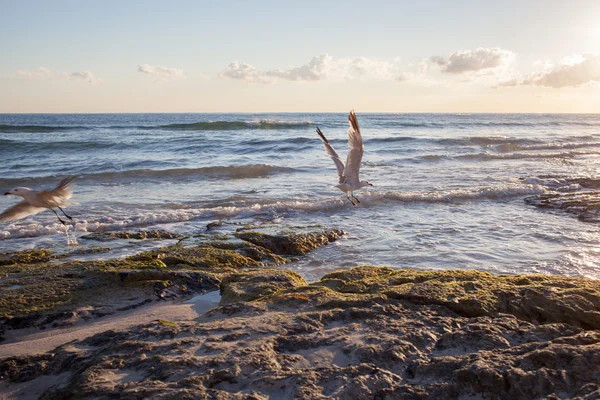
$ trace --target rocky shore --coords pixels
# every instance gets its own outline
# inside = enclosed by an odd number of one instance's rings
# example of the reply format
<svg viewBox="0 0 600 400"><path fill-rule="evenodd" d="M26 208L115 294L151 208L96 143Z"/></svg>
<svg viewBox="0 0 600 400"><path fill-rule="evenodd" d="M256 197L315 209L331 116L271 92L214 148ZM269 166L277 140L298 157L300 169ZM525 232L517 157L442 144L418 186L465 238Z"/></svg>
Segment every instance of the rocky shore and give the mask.
<svg viewBox="0 0 600 400"><path fill-rule="evenodd" d="M169 399L330 399L600 399L600 281L544 275L500 275L464 270L430 271L364 266L329 273L316 282L307 283L300 274L286 269L287 263L339 238L343 231L300 229L276 232L248 226L231 234L213 233L183 238L167 233L131 233L89 238L107 244L116 239L150 240L175 239L179 242L120 259L81 261L76 254L54 254L43 249L0 255L0 346L23 346L18 356L0 357L0 397L58 399L74 398ZM27 335L36 332L60 332L118 316L148 316L132 325L114 324L107 330L61 344L47 352L28 351ZM209 307L199 308L196 317L176 317L176 310L191 299L202 299L204 293L216 302ZM162 313L152 308L162 304L173 307Z"/></svg>

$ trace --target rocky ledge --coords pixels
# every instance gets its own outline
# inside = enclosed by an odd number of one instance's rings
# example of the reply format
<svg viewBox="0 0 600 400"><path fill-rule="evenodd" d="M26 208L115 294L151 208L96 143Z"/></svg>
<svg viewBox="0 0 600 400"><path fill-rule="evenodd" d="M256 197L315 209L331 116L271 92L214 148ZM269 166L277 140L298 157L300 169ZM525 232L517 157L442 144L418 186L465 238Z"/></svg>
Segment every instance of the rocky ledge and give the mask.
<svg viewBox="0 0 600 400"><path fill-rule="evenodd" d="M8 358L0 362L0 376L11 382L48 383L41 399L83 398L160 399L168 398L253 399L464 399L600 399L600 281L541 275L514 276L468 271L415 271L366 266L331 273L310 285L292 271L273 269L237 270L220 279L221 305L195 320L180 322L158 321L120 331L105 332L40 355Z"/></svg>
<svg viewBox="0 0 600 400"><path fill-rule="evenodd" d="M337 239L342 231L321 230L308 233L271 235L268 249L247 240L217 234L179 240L177 244L143 252L123 259L84 261L65 259L75 253L57 255L48 250L30 250L0 255L0 343L4 341L6 332L28 328L48 329L69 326L82 319L87 320L132 309L160 300L165 300L217 289L222 279L228 275L242 271L277 267L288 262L297 252L292 250L299 248L312 250ZM141 235L147 238L170 238L178 236L164 231L150 231ZM111 239L139 237L138 233L110 233ZM260 232L246 231L250 237L261 237ZM97 251L95 246L88 251Z"/></svg>

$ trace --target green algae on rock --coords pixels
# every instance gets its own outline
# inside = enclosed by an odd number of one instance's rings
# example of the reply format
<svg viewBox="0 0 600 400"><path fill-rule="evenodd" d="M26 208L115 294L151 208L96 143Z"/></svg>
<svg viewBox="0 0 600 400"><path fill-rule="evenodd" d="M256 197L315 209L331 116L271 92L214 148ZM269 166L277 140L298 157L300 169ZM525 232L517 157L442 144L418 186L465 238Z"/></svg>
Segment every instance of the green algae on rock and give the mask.
<svg viewBox="0 0 600 400"><path fill-rule="evenodd" d="M199 241L194 240L139 253L123 259L92 260L88 261L59 260L48 250L32 250L4 255L4 265L0 267L0 341L5 330L37 326L41 328L63 325L80 317L100 316L109 314L155 300L168 299L191 293L217 289L221 279L232 273L239 273L245 270L277 266L286 263L287 259L263 247L240 239L222 240L222 236L207 235ZM265 274L274 279L258 289L247 289L247 293L260 293L263 297L275 291L306 284L296 273L271 271ZM289 282L276 282L275 275L289 277Z"/></svg>
<svg viewBox="0 0 600 400"><path fill-rule="evenodd" d="M307 282L296 272L285 270L260 269L231 274L225 277L221 283L221 305L231 304L235 302L259 300L264 297L273 295L283 290L307 285Z"/></svg>
<svg viewBox="0 0 600 400"><path fill-rule="evenodd" d="M502 314L510 314L527 321L539 323L569 323L588 329L600 329L600 282L591 279L546 275L494 275L485 272L457 270L442 271L396 270L384 267L363 266L334 272L326 275L314 285L325 286L340 293L369 294L378 293L392 299L406 300L418 304L442 305L455 312L466 317L495 316Z"/></svg>
<svg viewBox="0 0 600 400"><path fill-rule="evenodd" d="M194 321L178 321L176 325L155 322L119 331L105 332L81 341L62 346L44 355L13 357L0 361L0 374L12 382L28 382L38 377L61 377L43 392L40 398L140 398L289 399L304 398L333 399L406 399L453 400L461 398L484 398L508 400L575 398L588 400L600 398L600 330L584 330L576 317L561 323L542 323L521 310L522 318L504 312L514 306L496 300L508 292L516 302L527 301L530 290L545 294L547 303L569 302L576 296L586 297L588 304L575 299L583 311L596 311L598 281L537 275L499 276L473 271L416 271L364 266L330 273L318 282L308 285L297 274L279 270L249 270L231 274L220 282L225 304ZM455 305L482 295L483 306L454 309ZM537 299L533 308L546 304ZM490 316L477 316L484 309Z"/></svg>
<svg viewBox="0 0 600 400"><path fill-rule="evenodd" d="M50 250L42 249L34 249L30 250L24 250L16 252L0 254L0 266L15 264L32 264L46 262L53 258L54 252Z"/></svg>
<svg viewBox="0 0 600 400"><path fill-rule="evenodd" d="M337 240L345 233L342 230L336 229L319 232L301 233L289 233L278 235L271 234L253 231L240 231L236 232L235 236L246 241L270 250L277 254L284 255L304 255L313 250L321 246L328 244Z"/></svg>

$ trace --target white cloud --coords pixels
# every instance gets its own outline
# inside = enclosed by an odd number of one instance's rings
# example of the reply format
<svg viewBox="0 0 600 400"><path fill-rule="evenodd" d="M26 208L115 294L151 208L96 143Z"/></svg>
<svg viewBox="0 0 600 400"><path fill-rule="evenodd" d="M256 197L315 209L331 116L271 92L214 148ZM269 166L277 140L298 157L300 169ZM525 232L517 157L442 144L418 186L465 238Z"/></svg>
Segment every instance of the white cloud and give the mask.
<svg viewBox="0 0 600 400"><path fill-rule="evenodd" d="M513 52L498 48L478 48L473 50L459 51L452 53L449 57L433 56L429 60L440 67L442 72L452 74L457 74L470 73L494 69L500 67L508 65L514 59L515 55Z"/></svg>
<svg viewBox="0 0 600 400"><path fill-rule="evenodd" d="M269 83L273 81L273 79L267 76L264 72L259 70L253 66L245 63L240 63L236 61L229 65L229 66L219 73L219 77L224 78L228 78L238 80L243 80L247 82L258 83Z"/></svg>
<svg viewBox="0 0 600 400"><path fill-rule="evenodd" d="M154 77L154 82L164 82L177 79L184 79L185 77L184 73L182 69L173 68L161 66L155 66L144 64L138 66L137 71Z"/></svg>
<svg viewBox="0 0 600 400"><path fill-rule="evenodd" d="M546 63L543 70L522 76L522 77L500 83L498 86L515 86L530 85L550 87L554 88L575 87L588 84L593 85L600 82L600 55L585 54L581 56L576 55L564 58L559 65L554 66Z"/></svg>
<svg viewBox="0 0 600 400"><path fill-rule="evenodd" d="M79 80L94 84L101 82L101 81L102 80L95 76L92 72L88 71L84 71L80 72L72 72L68 74L67 75L68 78L72 80Z"/></svg>
<svg viewBox="0 0 600 400"><path fill-rule="evenodd" d="M279 79L293 81L306 81L313 82L327 80L348 80L369 78L373 79L394 80L400 73L400 68L398 64L371 58L364 57L342 58L335 58L327 54L323 54L314 57L306 64L285 69L261 70L249 64L236 61L219 73L219 77L240 80L255 83L271 83Z"/></svg>
<svg viewBox="0 0 600 400"><path fill-rule="evenodd" d="M30 80L43 80L48 79L51 75L51 71L47 68L43 67L39 67L38 69L30 71L31 70L17 70L17 77L21 79Z"/></svg>

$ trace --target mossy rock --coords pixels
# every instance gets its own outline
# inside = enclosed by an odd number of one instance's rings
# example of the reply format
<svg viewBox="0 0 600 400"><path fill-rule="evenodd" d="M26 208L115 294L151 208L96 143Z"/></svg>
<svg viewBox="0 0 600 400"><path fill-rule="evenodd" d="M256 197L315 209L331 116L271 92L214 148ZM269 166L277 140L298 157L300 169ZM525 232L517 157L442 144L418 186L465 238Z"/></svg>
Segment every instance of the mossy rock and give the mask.
<svg viewBox="0 0 600 400"><path fill-rule="evenodd" d="M279 255L303 255L317 248L335 241L345 233L341 230L327 230L327 231L308 233L292 233L279 235L275 235L253 231L240 231L235 234L236 237L259 246L266 248Z"/></svg>
<svg viewBox="0 0 600 400"><path fill-rule="evenodd" d="M221 305L225 305L238 302L258 300L284 290L307 285L307 282L296 272L285 270L261 269L228 275L221 281Z"/></svg>
<svg viewBox="0 0 600 400"><path fill-rule="evenodd" d="M201 270L220 272L229 272L243 268L257 267L262 265L262 263L250 257L241 254L234 250L219 248L206 245L201 245L188 247L181 245L175 245L155 250L147 251L128 258L127 260L133 262L157 262L164 263L167 268L189 268Z"/></svg>
<svg viewBox="0 0 600 400"><path fill-rule="evenodd" d="M32 249L9 253L5 253L0 255L0 266L15 264L27 264L44 263L50 261L53 257L54 253L50 250L42 249Z"/></svg>
<svg viewBox="0 0 600 400"><path fill-rule="evenodd" d="M244 241L238 241L213 240L197 245L200 247L204 247L235 251L246 257L248 257L256 261L265 262L277 266L288 262L288 260L282 256L278 255L267 249L258 245Z"/></svg>
<svg viewBox="0 0 600 400"><path fill-rule="evenodd" d="M588 329L600 329L600 282L588 279L546 275L495 275L485 272L461 270L439 271L405 270L395 270L384 267L361 266L328 274L312 285L325 287L340 293L351 293L359 295L368 295L381 294L391 299L406 300L416 304L433 305L442 305L465 317L496 316L503 313L510 314L527 321L541 323L568 323Z"/></svg>

